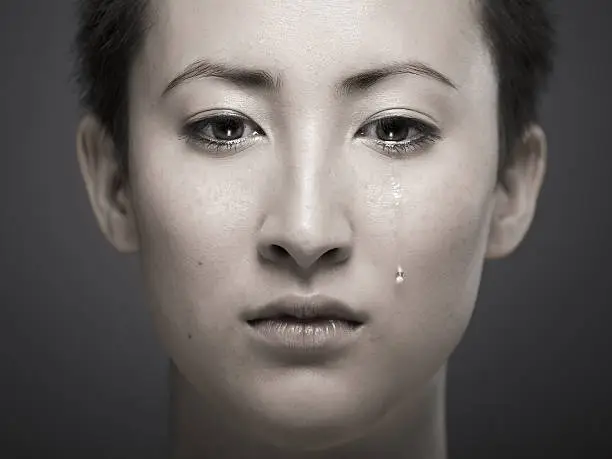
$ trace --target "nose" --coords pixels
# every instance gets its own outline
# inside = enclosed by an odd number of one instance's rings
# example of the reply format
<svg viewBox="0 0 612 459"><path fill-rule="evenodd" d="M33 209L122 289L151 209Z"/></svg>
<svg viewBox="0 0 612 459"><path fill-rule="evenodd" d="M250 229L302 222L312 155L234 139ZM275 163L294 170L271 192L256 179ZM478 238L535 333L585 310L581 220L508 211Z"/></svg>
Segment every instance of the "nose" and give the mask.
<svg viewBox="0 0 612 459"><path fill-rule="evenodd" d="M288 180L280 193L276 193L276 199L271 200L271 205L260 229L257 249L262 260L277 267L296 272L302 276L311 276L316 271L345 263L350 259L353 249L353 232L348 213L348 208L343 206L338 193L332 193L326 179L320 175L301 172L293 175L293 180Z"/></svg>

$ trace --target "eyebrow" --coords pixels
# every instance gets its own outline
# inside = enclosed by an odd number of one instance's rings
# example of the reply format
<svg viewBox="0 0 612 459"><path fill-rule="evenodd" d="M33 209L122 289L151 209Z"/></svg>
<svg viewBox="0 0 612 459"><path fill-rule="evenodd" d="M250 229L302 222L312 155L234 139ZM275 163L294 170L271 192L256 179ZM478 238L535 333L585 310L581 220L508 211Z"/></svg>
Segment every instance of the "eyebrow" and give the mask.
<svg viewBox="0 0 612 459"><path fill-rule="evenodd" d="M162 93L163 98L176 87L189 81L210 77L217 77L227 80L240 87L277 93L282 87L282 79L265 70L244 68L221 63L215 63L204 60L198 60L188 66L169 83ZM432 79L456 90L457 86L446 76L424 63L416 61L393 63L380 68L365 70L342 80L335 88L337 96L347 96L367 90L387 77L403 74L411 74Z"/></svg>

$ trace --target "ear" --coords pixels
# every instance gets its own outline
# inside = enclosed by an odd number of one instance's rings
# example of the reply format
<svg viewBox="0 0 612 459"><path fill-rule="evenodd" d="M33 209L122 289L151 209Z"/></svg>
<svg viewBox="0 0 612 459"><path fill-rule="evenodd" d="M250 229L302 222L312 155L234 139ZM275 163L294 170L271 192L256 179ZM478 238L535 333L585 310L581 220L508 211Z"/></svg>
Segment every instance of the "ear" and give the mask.
<svg viewBox="0 0 612 459"><path fill-rule="evenodd" d="M96 117L88 113L81 119L77 132L77 156L80 168L86 187L90 201L100 229L110 243L119 251L125 253L135 252L140 248L135 216L130 194L129 183L123 183L117 187L120 171L115 156L115 146L107 132Z"/></svg>
<svg viewBox="0 0 612 459"><path fill-rule="evenodd" d="M547 153L547 145L545 133L539 125L531 125L524 132L523 136L517 143L512 153L512 160L505 170L496 188L486 258L493 259L505 257L514 251L524 238L534 218L537 201L546 171Z"/></svg>

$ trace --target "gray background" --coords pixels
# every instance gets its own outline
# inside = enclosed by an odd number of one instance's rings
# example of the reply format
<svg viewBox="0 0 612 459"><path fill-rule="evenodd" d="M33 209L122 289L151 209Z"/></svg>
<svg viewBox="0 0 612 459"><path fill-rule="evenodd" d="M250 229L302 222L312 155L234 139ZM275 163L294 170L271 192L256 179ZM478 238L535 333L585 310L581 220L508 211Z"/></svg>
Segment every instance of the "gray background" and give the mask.
<svg viewBox="0 0 612 459"><path fill-rule="evenodd" d="M139 282L136 258L117 255L102 237L91 213L75 158L74 133L78 115L75 92L68 79L71 66L69 47L75 30L70 1L17 0L0 3L0 143L1 152L0 175L0 457L158 458L166 444L166 360L154 337ZM558 1L560 44L555 77L543 105L543 123L549 135L550 165L536 220L523 246L510 259L487 264L476 312L464 340L451 359L448 402L450 459L469 458L564 457L612 458L612 376L611 367L612 251L610 118L612 70L612 1Z"/></svg>

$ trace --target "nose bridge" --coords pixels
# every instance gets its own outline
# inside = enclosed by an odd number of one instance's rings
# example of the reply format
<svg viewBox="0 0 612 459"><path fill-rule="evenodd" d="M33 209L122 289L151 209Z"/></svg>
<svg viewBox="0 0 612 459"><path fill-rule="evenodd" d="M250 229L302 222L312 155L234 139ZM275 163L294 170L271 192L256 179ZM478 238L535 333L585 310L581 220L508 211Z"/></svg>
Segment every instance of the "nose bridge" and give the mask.
<svg viewBox="0 0 612 459"><path fill-rule="evenodd" d="M285 136L278 143L277 159L279 158L282 177L280 190L271 202L271 206L267 209L260 235L259 252L270 261L289 263L303 270L311 269L315 264L323 262L336 263L347 259L351 252L352 230L347 209L338 187L338 154L332 150L340 147L332 128L320 114L311 112L295 118L291 124L286 120Z"/></svg>
<svg viewBox="0 0 612 459"><path fill-rule="evenodd" d="M288 250L300 251L304 254L313 257L326 246L333 245L333 232L332 228L334 221L333 211L334 207L339 211L332 195L329 182L329 172L325 170L326 164L304 161L289 167L290 172L286 175L283 190L277 210L278 217L282 224L286 243L291 245Z"/></svg>
<svg viewBox="0 0 612 459"><path fill-rule="evenodd" d="M325 223L331 223L325 218L333 204L330 189L331 185L330 180L333 170L330 140L327 132L330 126L324 126L321 121L311 117L311 121L304 121L301 127L297 126L291 128L290 132L296 134L291 136L287 143L289 147L286 152L287 163L287 172L284 176L286 180L284 186L287 225L305 236L312 232L311 237L316 237L314 233L321 230Z"/></svg>

